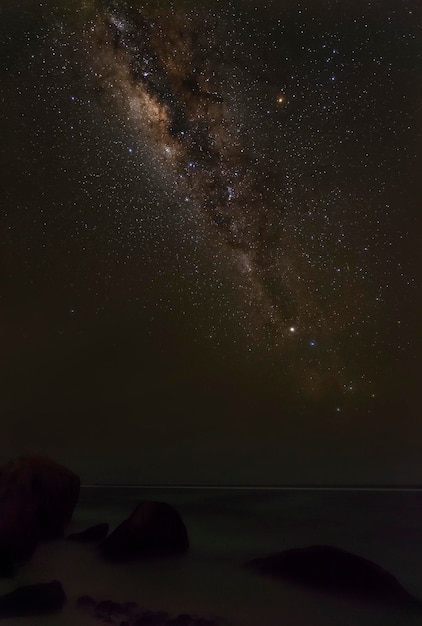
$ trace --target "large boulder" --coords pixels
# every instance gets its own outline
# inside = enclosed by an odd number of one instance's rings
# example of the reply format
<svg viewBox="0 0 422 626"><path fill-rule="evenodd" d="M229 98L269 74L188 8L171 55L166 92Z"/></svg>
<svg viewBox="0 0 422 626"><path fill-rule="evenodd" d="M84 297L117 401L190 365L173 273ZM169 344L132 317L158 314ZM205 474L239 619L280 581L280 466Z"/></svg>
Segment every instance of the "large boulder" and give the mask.
<svg viewBox="0 0 422 626"><path fill-rule="evenodd" d="M37 457L24 457L7 465L0 469L0 552L9 555L12 559L17 560L29 558L40 540L51 539L63 536L64 527L70 520L79 495L80 481L79 477L65 467L48 459Z"/></svg>
<svg viewBox="0 0 422 626"><path fill-rule="evenodd" d="M23 617L29 615L36 615L54 612L61 610L66 601L66 597L60 581L53 581L49 583L44 583L20 587L9 593L0 597L0 618L15 617Z"/></svg>
<svg viewBox="0 0 422 626"><path fill-rule="evenodd" d="M188 549L189 543L187 532L184 524L178 512L169 504L158 502L145 501L140 503L128 519L121 524L107 537L100 547L102 555L108 559L118 561L150 556L161 556L182 553Z"/></svg>
<svg viewBox="0 0 422 626"><path fill-rule="evenodd" d="M376 601L398 604L419 604L418 600L409 594L400 584L395 577L376 564L364 558L332 546L317 545L304 548L288 550L248 562L247 565L264 574L331 592L352 595L365 600Z"/></svg>

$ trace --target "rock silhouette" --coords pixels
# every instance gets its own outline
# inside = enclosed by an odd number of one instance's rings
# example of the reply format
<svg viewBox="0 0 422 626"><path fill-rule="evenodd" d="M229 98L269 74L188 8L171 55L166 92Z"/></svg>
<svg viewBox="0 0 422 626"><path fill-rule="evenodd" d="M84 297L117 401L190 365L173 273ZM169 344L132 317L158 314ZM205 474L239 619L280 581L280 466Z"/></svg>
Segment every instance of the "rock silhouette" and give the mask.
<svg viewBox="0 0 422 626"><path fill-rule="evenodd" d="M79 495L80 480L78 476L63 466L48 459L37 457L24 457L0 469L0 553L6 553L13 560L17 560L29 558L40 540L57 538L63 535L64 527L70 520Z"/></svg>
<svg viewBox="0 0 422 626"><path fill-rule="evenodd" d="M78 498L80 484L79 477L62 465L41 457L24 457L7 465L0 469L0 552L5 552L14 560L26 559L31 556L39 541L43 539L52 539L63 536L64 527L70 520Z"/></svg>
<svg viewBox="0 0 422 626"><path fill-rule="evenodd" d="M182 614L171 617L166 611L154 611L146 609L133 602L129 602L121 603L109 600L98 601L89 596L81 596L77 601L77 607L81 610L87 613L96 619L105 623L120 626L216 626L216 621L189 614Z"/></svg>
<svg viewBox="0 0 422 626"><path fill-rule="evenodd" d="M335 593L343 593L356 596L366 600L398 604L419 604L418 600L409 594L400 584L394 576L376 564L364 558L335 547L320 545L288 550L248 562L247 565L264 574Z"/></svg>
<svg viewBox="0 0 422 626"><path fill-rule="evenodd" d="M0 618L13 617L19 617L29 615L35 615L53 612L61 610L66 601L66 597L60 581L56 581L20 587L9 593L0 597Z"/></svg>
<svg viewBox="0 0 422 626"><path fill-rule="evenodd" d="M150 556L161 556L184 553L188 548L189 542L187 532L184 524L178 512L169 504L158 502L142 501L130 516L107 537L100 547L101 554L108 559L118 561Z"/></svg>

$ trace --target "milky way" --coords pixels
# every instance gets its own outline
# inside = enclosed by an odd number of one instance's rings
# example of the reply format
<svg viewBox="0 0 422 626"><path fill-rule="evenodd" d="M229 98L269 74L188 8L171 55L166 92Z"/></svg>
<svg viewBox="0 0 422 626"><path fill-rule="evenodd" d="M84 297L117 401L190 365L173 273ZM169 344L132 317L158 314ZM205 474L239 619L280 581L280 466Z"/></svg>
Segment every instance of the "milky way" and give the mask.
<svg viewBox="0 0 422 626"><path fill-rule="evenodd" d="M277 277L280 261L277 254L277 210L282 210L268 185L268 176L260 163L254 147L255 138L243 130L236 94L232 91L238 79L239 68L230 66L216 43L223 40L215 19L203 20L203 15L177 12L153 17L148 11L121 11L115 9L106 12L104 21L99 28L104 44L114 49L114 64L120 87L126 92L134 118L147 138L155 159L174 176L173 184L186 201L195 205L236 255L239 269L247 276L255 296L278 331L285 332L292 319L290 298L276 297L270 286L271 280ZM242 76L243 80L250 80L250 76Z"/></svg>
<svg viewBox="0 0 422 626"><path fill-rule="evenodd" d="M355 181L346 180L335 160L342 159L341 144L355 133L351 128L337 129L335 140L326 116L339 109L340 97L349 96L345 88L337 94L337 64L338 45L321 34L321 52L328 57L323 77L318 67L305 87L300 86L289 58L268 54L254 56L244 44L256 31L245 28L241 13L228 5L223 19L212 8L188 9L171 4L164 9L114 2L103 5L94 27L95 46L109 90L130 110L130 121L139 131L139 140L148 147L151 162L163 185L166 180L177 197L186 204L181 209L206 225L208 244L220 241L233 262L226 265L253 315L252 342L267 346L299 380L298 390L316 397L330 395L334 404L350 398L358 387L360 397L375 398L372 356L363 357L369 339L376 354L379 292L365 256L369 251L363 235L353 242L353 230L370 226L369 238L375 241L376 210L371 217L371 201L349 192ZM312 91L314 103L298 103ZM359 100L356 92L355 102L348 100L352 111ZM350 159L350 145L344 153ZM314 127L317 118L322 129Z"/></svg>

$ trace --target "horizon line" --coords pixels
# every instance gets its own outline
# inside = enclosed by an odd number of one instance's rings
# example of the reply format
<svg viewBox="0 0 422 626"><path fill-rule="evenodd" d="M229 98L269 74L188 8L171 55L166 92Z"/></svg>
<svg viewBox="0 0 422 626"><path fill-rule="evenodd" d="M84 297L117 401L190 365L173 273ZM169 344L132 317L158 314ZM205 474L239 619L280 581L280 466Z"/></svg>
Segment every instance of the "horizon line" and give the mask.
<svg viewBox="0 0 422 626"><path fill-rule="evenodd" d="M226 485L204 484L169 484L111 483L96 483L92 484L82 484L80 488L116 488L129 489L133 488L146 489L170 489L193 490L225 490L229 491L242 490L285 491L369 491L373 492L378 491L417 492L422 491L422 487L415 485L392 486L390 485L334 485L284 485Z"/></svg>

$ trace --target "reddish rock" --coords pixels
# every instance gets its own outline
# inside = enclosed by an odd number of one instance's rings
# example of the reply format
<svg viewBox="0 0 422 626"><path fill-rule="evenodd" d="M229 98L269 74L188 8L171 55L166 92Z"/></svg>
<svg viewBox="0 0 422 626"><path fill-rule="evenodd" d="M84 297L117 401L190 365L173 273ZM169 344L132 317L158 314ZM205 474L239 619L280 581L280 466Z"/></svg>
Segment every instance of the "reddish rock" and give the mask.
<svg viewBox="0 0 422 626"><path fill-rule="evenodd" d="M70 520L79 495L80 481L78 476L63 466L51 460L37 457L26 457L11 463L0 469L0 552L5 552L13 559L25 559L30 557L39 541L63 536L64 527Z"/></svg>
<svg viewBox="0 0 422 626"><path fill-rule="evenodd" d="M395 577L379 566L369 560L335 547L319 545L304 548L287 550L267 557L250 561L247 565L265 574L331 592L353 595L362 599L398 604L419 604L419 601L409 594L400 584Z"/></svg>
<svg viewBox="0 0 422 626"><path fill-rule="evenodd" d="M178 512L168 504L157 502L145 501L140 503L131 516L127 519L110 534L101 545L101 554L108 559L118 561L150 556L170 555L185 552L189 546L188 535L184 524Z"/></svg>
<svg viewBox="0 0 422 626"><path fill-rule="evenodd" d="M10 593L0 597L0 618L13 617L19 617L29 615L36 615L58 611L62 608L66 601L66 597L64 591L60 582L56 581L52 582L32 585L18 588Z"/></svg>

